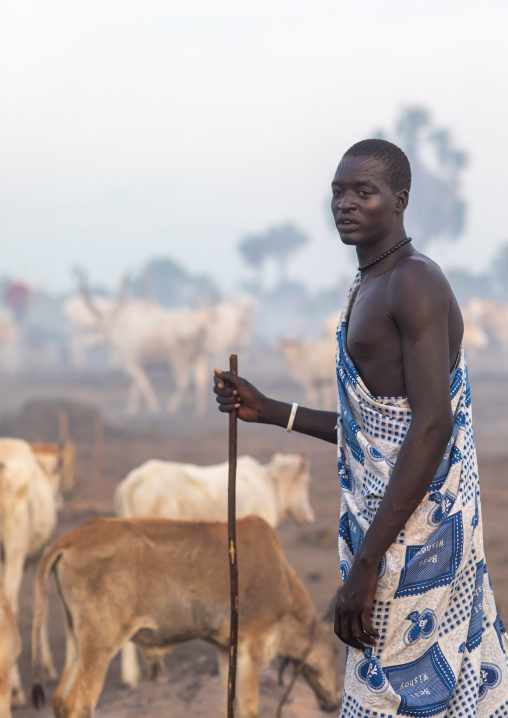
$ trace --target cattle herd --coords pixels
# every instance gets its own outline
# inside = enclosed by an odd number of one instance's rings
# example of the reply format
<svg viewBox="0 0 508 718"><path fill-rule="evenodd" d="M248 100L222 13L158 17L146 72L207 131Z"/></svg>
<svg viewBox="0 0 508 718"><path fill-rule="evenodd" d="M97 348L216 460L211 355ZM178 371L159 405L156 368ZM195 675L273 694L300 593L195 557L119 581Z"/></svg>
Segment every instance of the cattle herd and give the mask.
<svg viewBox="0 0 508 718"><path fill-rule="evenodd" d="M46 684L58 678L51 652L48 616L48 581L56 581L66 632L66 660L52 700L54 716L69 718L92 716L112 657L121 652L121 683L133 687L142 680L137 653L143 653L151 678L159 674L164 656L175 644L199 637L215 646L219 670L225 686L228 659L229 593L226 527L227 509L227 463L207 467L153 459L131 470L115 490L114 502L117 518L99 518L75 528L48 547L64 495L72 486L72 444L64 434L59 444L31 444L18 438L0 438L0 538L3 566L0 588L0 718L9 718L12 707L27 703L17 664L22 648L17 627L19 595L26 558L41 555L36 583L32 633L33 703L42 704ZM284 517L307 523L315 519L309 499L309 461L298 455L277 453L264 466L250 456L240 456L237 471L238 544L241 553L238 706L240 718L257 717L260 672L263 665L278 655L302 662L302 672L324 711L337 709L338 679L331 627L318 618L305 588L282 553L275 529ZM166 309L150 299L133 299L121 295L115 300L93 296L84 286L80 294L68 300L63 309L69 323L70 355L79 367L90 347L105 347L110 362L130 378L127 411L135 414L144 402L149 412L176 411L191 390L197 415L205 413L212 359L249 348L256 311L254 299L246 296L199 308ZM287 339L278 344L293 378L304 389L308 405L332 409L335 401L334 340L338 315L326 319L321 340L306 343ZM487 300L473 299L464 307L465 341L470 353L483 351L495 341L504 352L508 347L508 307ZM146 369L153 362L165 364L173 377L174 391L164 408Z"/></svg>
<svg viewBox="0 0 508 718"><path fill-rule="evenodd" d="M100 357L101 366L118 369L130 380L125 411L132 416L144 409L154 414L164 411L177 412L186 396L190 396L198 416L203 416L206 410L210 369L217 359L233 353L245 353L251 345L258 313L258 302L253 296L244 294L198 307L166 308L151 296L131 297L126 289L128 282L124 280L115 298L93 294L83 276L80 291L64 300L60 307L60 320L65 328L65 362L70 369L78 370L90 366L93 357ZM305 392L307 405L329 409L334 407L334 340L338 317L335 313L323 319L321 338L303 342L299 337L285 335L283 328L276 347L284 356L288 369L294 380ZM462 307L465 324L464 340L470 359L476 354L496 349L504 354L508 354L508 305L494 300L472 297ZM4 369L14 370L22 361L21 328L4 308L0 306L0 357ZM165 368L173 387L171 395L163 403L159 393L155 391L149 370L154 365Z"/></svg>
<svg viewBox="0 0 508 718"><path fill-rule="evenodd" d="M51 652L48 615L48 582L55 581L61 605L66 637L66 658L52 701L54 716L69 718L93 716L111 659L121 652L121 682L132 687L142 679L136 653L142 652L152 679L161 671L163 657L178 643L200 637L214 646L226 697L229 635L229 571L227 551L227 463L207 467L153 459L132 470L116 487L114 501L117 517L96 518L79 526L48 545L63 501L62 493L72 485L68 440L55 444L32 444L20 439L0 439L0 538L3 550L3 582L0 586L0 718L11 717L11 707L27 703L17 663L22 648L17 627L18 597L25 559L46 547L39 562L36 579L32 637L32 701L39 708L44 700L45 686L58 678ZM266 465L249 456L239 456L237 472L238 550L241 557L237 705L240 718L257 717L260 671L267 662L279 655L302 663L302 673L324 711L338 708L338 675L331 626L318 617L306 589L283 554L275 528L284 517L306 523L315 520L309 497L309 461L300 455L276 453Z"/></svg>

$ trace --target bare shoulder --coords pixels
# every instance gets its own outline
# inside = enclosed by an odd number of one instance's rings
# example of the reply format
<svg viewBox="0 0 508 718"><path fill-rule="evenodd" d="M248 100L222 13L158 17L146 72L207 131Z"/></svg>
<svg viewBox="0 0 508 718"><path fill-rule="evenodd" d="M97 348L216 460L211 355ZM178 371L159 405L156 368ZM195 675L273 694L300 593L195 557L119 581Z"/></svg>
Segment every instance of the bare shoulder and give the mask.
<svg viewBox="0 0 508 718"><path fill-rule="evenodd" d="M390 310L396 314L403 313L408 310L420 312L445 310L449 308L454 299L453 292L447 279L438 264L423 254L416 252L397 263L391 274L389 285L389 300Z"/></svg>

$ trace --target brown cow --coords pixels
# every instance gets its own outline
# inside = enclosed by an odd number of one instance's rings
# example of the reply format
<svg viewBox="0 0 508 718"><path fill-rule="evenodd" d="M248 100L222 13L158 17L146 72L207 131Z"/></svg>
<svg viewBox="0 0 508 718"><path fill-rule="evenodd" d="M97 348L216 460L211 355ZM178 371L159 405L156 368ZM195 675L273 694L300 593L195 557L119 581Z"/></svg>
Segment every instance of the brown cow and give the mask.
<svg viewBox="0 0 508 718"><path fill-rule="evenodd" d="M64 607L67 652L62 677L52 699L56 718L75 718L93 715L110 661L127 641L132 640L153 667L178 642L199 638L214 644L218 651L220 670L226 695L230 617L227 525L223 523L203 523L150 519L99 518L86 523L58 539L45 552L38 569L32 642L33 664L33 701L38 707L43 699L41 634L47 594L46 584L49 573L54 571ZM238 667L238 705L241 718L257 717L260 670L265 663L280 654L304 662L303 674L314 691L320 706L327 711L337 709L338 685L334 645L330 628L319 620L305 588L284 556L274 530L260 518L251 516L237 522L240 604Z"/></svg>

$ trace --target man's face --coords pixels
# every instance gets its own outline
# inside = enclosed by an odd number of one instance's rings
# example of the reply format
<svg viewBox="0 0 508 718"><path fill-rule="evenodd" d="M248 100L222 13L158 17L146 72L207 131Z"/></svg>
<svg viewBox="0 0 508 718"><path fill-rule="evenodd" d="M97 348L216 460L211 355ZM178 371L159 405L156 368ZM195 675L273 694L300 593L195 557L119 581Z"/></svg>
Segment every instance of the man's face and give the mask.
<svg viewBox="0 0 508 718"><path fill-rule="evenodd" d="M333 216L343 244L359 246L368 246L389 235L399 226L401 214L407 202L407 193L393 191L388 182L387 169L384 161L370 157L345 156L341 160L332 183L332 195L331 207Z"/></svg>

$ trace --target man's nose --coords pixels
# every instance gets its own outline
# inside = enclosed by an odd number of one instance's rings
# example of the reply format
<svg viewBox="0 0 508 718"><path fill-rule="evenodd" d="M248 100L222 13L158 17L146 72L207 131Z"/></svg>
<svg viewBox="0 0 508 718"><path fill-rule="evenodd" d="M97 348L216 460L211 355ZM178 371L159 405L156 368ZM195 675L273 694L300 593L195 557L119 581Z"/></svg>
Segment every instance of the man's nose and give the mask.
<svg viewBox="0 0 508 718"><path fill-rule="evenodd" d="M338 206L342 211L346 211L355 207L355 197L354 192L349 191L345 191L339 199Z"/></svg>

